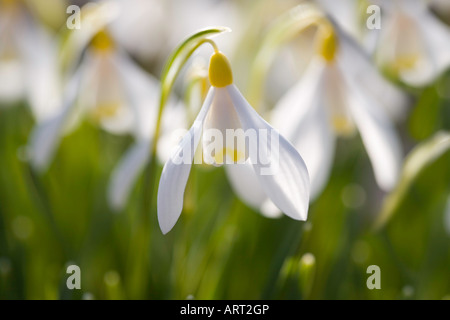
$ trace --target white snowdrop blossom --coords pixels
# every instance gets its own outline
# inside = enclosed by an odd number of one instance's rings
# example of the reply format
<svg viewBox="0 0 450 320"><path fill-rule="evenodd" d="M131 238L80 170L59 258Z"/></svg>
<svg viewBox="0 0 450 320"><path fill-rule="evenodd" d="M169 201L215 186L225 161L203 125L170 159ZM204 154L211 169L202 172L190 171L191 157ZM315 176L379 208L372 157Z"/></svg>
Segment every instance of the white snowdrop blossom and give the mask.
<svg viewBox="0 0 450 320"><path fill-rule="evenodd" d="M158 218L161 230L165 234L171 230L177 221L183 209L183 198L186 185L197 148L201 145L205 162L218 166L224 165L232 167L246 166L246 161L250 163L257 180L268 198L283 212L290 217L297 220L306 220L307 216L309 197L309 178L305 163L296 149L258 114L248 103L234 84L230 65L227 58L221 53L217 51L211 57L209 68L209 78L211 86L202 107L189 131L184 137L169 160L165 164L160 180L157 201ZM208 151L218 137L225 138L230 130L234 132L238 131L247 132L264 132L268 134L256 134L257 142L250 139L250 143L230 143L229 139L219 140L221 147L209 155ZM275 165L276 170L267 170L267 164ZM278 143L274 143L272 139L275 135L278 139ZM257 152L251 152L253 148L258 148ZM215 136L210 133L222 133ZM246 183L244 176L241 183ZM260 159L270 160L264 162Z"/></svg>
<svg viewBox="0 0 450 320"><path fill-rule="evenodd" d="M425 1L419 0L371 0L382 7L382 23L375 57L381 66L397 76L405 83L412 86L423 86L432 82L450 66L450 27L441 22L429 9Z"/></svg>
<svg viewBox="0 0 450 320"><path fill-rule="evenodd" d="M133 134L139 139L145 136L148 129L148 123L137 119L146 119L151 122L156 118L156 105L159 83L156 79L142 70L119 46L105 28L97 32L90 41L80 63L67 83L63 95L61 111L54 116L35 128L30 140L31 162L34 168L40 171L45 170L48 166L61 137L68 127L72 128L85 116L109 132L115 134Z"/></svg>
<svg viewBox="0 0 450 320"><path fill-rule="evenodd" d="M50 32L35 21L27 11L25 5L18 1L0 0L0 101L7 105L22 99L26 99L37 122L40 122L54 114L59 106L58 100L59 96L59 80L57 66L57 53L56 44L52 39Z"/></svg>
<svg viewBox="0 0 450 320"><path fill-rule="evenodd" d="M402 161L401 144L391 121L392 117L401 114L401 108L406 102L405 96L386 81L374 68L362 49L340 30L330 25L318 30L318 53L311 63L301 80L282 97L272 112L272 124L282 132L294 145L304 157L311 179L311 198L314 199L322 190L328 180L333 161L336 136L349 136L358 130L372 164L376 180L381 188L387 191L392 189L396 184Z"/></svg>

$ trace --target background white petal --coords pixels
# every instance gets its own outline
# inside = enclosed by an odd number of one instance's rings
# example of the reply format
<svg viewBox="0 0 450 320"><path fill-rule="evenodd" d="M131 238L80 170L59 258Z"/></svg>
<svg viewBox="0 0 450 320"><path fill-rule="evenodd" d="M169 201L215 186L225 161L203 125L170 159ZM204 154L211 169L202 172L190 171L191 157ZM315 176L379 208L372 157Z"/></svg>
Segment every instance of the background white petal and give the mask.
<svg viewBox="0 0 450 320"><path fill-rule="evenodd" d="M271 117L273 126L279 130L281 134L293 144L302 156L307 166L311 184L311 189L310 200L313 200L320 194L327 182L333 161L334 155L334 143L335 139L330 127L327 110L324 109L324 103L323 96L327 93L323 86L324 66L320 61L316 60L308 69L306 74L299 83L287 92L274 109Z"/></svg>
<svg viewBox="0 0 450 320"><path fill-rule="evenodd" d="M450 27L441 22L428 10L422 10L416 18L418 26L424 36L424 44L432 56L433 61L435 68L435 73L434 77L438 76L450 66Z"/></svg>
<svg viewBox="0 0 450 320"><path fill-rule="evenodd" d="M399 120L405 118L407 111L407 107L409 100L407 95L381 75L379 71L375 67L369 55L352 39L343 32L338 29L340 42L339 53L337 57L339 63L345 72L351 74L355 81L359 83L366 93L371 95L373 99L379 101L381 105L392 119Z"/></svg>
<svg viewBox="0 0 450 320"><path fill-rule="evenodd" d="M140 138L145 138L150 139L154 131L157 116L160 90L160 84L158 80L150 74L146 72L139 66L123 51L118 51L115 56L115 62L124 87L129 106L131 107L135 116L135 135Z"/></svg>
<svg viewBox="0 0 450 320"><path fill-rule="evenodd" d="M151 141L144 139L132 146L114 170L112 176L108 189L108 201L112 209L118 211L122 210L125 206L129 197L129 195L139 175L145 166L148 160L150 155Z"/></svg>
<svg viewBox="0 0 450 320"><path fill-rule="evenodd" d="M80 68L74 75L67 85L66 89L64 91L64 99L63 104L59 113L53 117L48 119L37 125L31 134L29 142L30 161L35 170L40 171L45 171L50 163L56 148L60 140L75 103L76 98L79 90L81 77L84 68Z"/></svg>
<svg viewBox="0 0 450 320"><path fill-rule="evenodd" d="M261 188L259 179L258 178L251 163L247 160L244 164L233 164L225 165L225 169L228 179L235 194L247 205L252 208L261 212L265 217L275 218L280 216L281 212L278 208L271 203L263 189Z"/></svg>
<svg viewBox="0 0 450 320"><path fill-rule="evenodd" d="M372 164L376 180L380 187L385 191L389 191L396 185L400 171L402 162L402 151L400 141L394 127L389 118L376 102L361 93L361 90L353 79L342 70L346 83L349 87L349 106Z"/></svg>
<svg viewBox="0 0 450 320"><path fill-rule="evenodd" d="M234 85L230 85L226 87L229 93L244 130L253 129L265 129L270 136L270 138L264 134L258 134L259 145L263 145L267 146L266 154L262 155L270 160L271 165L278 166L271 172L263 172L268 169L262 165L252 152L250 152L250 159L257 175L261 182L261 186L267 195L279 209L292 218L298 220L306 220L308 210L310 187L308 173L305 163L298 152L291 144L263 119L258 114L249 104ZM272 135L278 135L279 139L278 146L271 146L270 142Z"/></svg>
<svg viewBox="0 0 450 320"><path fill-rule="evenodd" d="M167 161L163 169L159 184L157 200L158 222L164 235L171 230L180 216L183 207L184 193L195 153L200 141L203 123L210 108L214 95L215 88L211 87L200 111L189 132L185 135L169 161ZM179 159L183 159L183 152L191 148L191 163L179 163Z"/></svg>

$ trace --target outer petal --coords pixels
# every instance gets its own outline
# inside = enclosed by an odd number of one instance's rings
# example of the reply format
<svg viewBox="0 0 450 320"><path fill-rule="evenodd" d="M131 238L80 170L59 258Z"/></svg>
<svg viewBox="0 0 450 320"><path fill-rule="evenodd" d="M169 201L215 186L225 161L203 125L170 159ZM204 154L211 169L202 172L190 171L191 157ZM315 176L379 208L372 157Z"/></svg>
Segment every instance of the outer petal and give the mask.
<svg viewBox="0 0 450 320"><path fill-rule="evenodd" d="M274 109L272 116L272 123L296 148L302 156L307 166L311 183L311 200L315 199L323 189L327 182L333 161L335 139L333 133L330 128L328 116L329 112L324 109L324 99L322 98L324 89L324 83L323 79L324 71L323 66L317 64L317 62L313 62L305 75L299 83L287 92Z"/></svg>
<svg viewBox="0 0 450 320"><path fill-rule="evenodd" d="M123 209L128 199L131 190L135 183L137 178L147 162L150 154L151 141L147 140L141 140L133 146L131 148L114 171L109 185L108 194L108 200L110 205L114 210L119 211Z"/></svg>
<svg viewBox="0 0 450 320"><path fill-rule="evenodd" d="M269 205L265 202L270 201L264 191L260 186L260 182L250 162L248 160L243 164L236 164L226 165L225 167L228 178L234 191L244 203L251 207L260 211L265 216L271 218L279 217L281 213L279 209L275 207L277 210L269 210Z"/></svg>
<svg viewBox="0 0 450 320"><path fill-rule="evenodd" d="M113 134L117 134L132 133L136 126L135 123L136 115L127 98L124 83L123 74L119 74L119 67L120 63L117 58L117 55L113 52L104 53L100 54L94 50L89 50L84 58L83 63L88 66L82 82L82 89L80 93L80 107L95 119L103 129Z"/></svg>
<svg viewBox="0 0 450 320"><path fill-rule="evenodd" d="M441 22L427 10L421 10L415 19L419 28L424 36L425 44L433 58L433 62L435 67L435 77L439 76L444 70L450 66L450 28Z"/></svg>
<svg viewBox="0 0 450 320"><path fill-rule="evenodd" d="M334 18L342 27L346 32L357 38L359 37L360 29L358 18L358 2L353 0L342 0L338 1L332 0L316 0L323 9L326 12Z"/></svg>
<svg viewBox="0 0 450 320"><path fill-rule="evenodd" d="M371 98L363 95L355 80L341 70L349 87L349 106L372 164L377 182L381 188L388 191L394 187L397 181L401 167L402 160L401 143L390 120L381 108L373 102Z"/></svg>
<svg viewBox="0 0 450 320"><path fill-rule="evenodd" d="M160 85L158 80L140 68L125 52L120 51L116 54L114 59L125 90L126 97L130 105L133 109L136 119L136 127L135 129L137 137L150 139L153 133L156 121L159 97L159 91Z"/></svg>
<svg viewBox="0 0 450 320"><path fill-rule="evenodd" d="M278 147L272 147L272 143L265 134L257 133L259 145L267 147L267 150L261 150L265 148L259 148L259 153L263 152L262 156L270 160L270 164L279 166L271 172L264 172L268 169L261 164L257 156L250 152L250 159L263 189L276 206L287 215L296 220L306 220L307 216L310 190L308 172L305 164L299 153L291 144L263 119L258 115L256 111L252 108L234 85L230 85L226 87L229 93L244 130L258 130L265 129L270 136L278 136L279 140Z"/></svg>
<svg viewBox="0 0 450 320"><path fill-rule="evenodd" d="M212 86L199 113L188 133L185 135L170 159L166 163L163 169L159 185L157 201L158 220L161 230L165 234L171 230L180 216L183 206L183 198L186 185L195 153L200 140L203 124L212 102L215 90ZM181 164L179 160L183 158L183 154L186 150L190 150L190 160L187 164L184 160Z"/></svg>
<svg viewBox="0 0 450 320"><path fill-rule="evenodd" d="M175 104L174 101L170 101L164 109L162 115L161 131L157 148L157 152L158 160L162 163L167 162L170 158L174 149L178 144L188 128L186 109L186 106L181 102Z"/></svg>
<svg viewBox="0 0 450 320"><path fill-rule="evenodd" d="M81 67L69 82L65 90L63 104L60 112L53 117L44 121L35 128L31 135L29 143L31 163L34 168L39 171L43 171L47 169L55 150L58 144L67 121L74 105L79 90L81 77L83 70Z"/></svg>
<svg viewBox="0 0 450 320"><path fill-rule="evenodd" d="M57 52L56 44L48 33L43 29L38 26L32 25L26 25L19 39L22 58L23 58L26 75L26 87L28 94L28 98L31 109L37 121L40 122L53 116L58 112L61 106L60 95L61 90L60 85L60 78L58 73Z"/></svg>
<svg viewBox="0 0 450 320"><path fill-rule="evenodd" d="M403 92L392 84L379 73L368 55L356 42L338 28L340 44L340 52L338 56L339 63L345 67L345 71L351 75L365 90L369 94L376 100L380 102L382 106L391 118L397 120L404 118L406 114L406 107L408 103L408 98Z"/></svg>

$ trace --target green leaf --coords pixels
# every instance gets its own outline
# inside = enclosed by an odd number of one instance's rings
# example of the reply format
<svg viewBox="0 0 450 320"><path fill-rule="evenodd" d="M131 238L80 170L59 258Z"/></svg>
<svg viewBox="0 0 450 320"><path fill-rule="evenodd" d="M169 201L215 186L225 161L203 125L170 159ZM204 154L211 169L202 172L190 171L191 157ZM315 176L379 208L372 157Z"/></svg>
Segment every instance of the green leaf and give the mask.
<svg viewBox="0 0 450 320"><path fill-rule="evenodd" d="M422 143L412 150L405 162L398 185L386 199L384 203L379 217L375 223L375 229L378 229L385 225L398 209L401 204L407 196L416 179L428 168L443 157L449 154L450 148L450 132L439 132L433 136L433 137ZM445 175L443 172L439 172L440 176Z"/></svg>
<svg viewBox="0 0 450 320"><path fill-rule="evenodd" d="M436 130L436 127L439 120L439 112L441 103L440 97L438 91L435 87L430 87L425 89L415 107L412 113L409 123L409 127L411 134L415 139L419 140L423 140L430 137Z"/></svg>

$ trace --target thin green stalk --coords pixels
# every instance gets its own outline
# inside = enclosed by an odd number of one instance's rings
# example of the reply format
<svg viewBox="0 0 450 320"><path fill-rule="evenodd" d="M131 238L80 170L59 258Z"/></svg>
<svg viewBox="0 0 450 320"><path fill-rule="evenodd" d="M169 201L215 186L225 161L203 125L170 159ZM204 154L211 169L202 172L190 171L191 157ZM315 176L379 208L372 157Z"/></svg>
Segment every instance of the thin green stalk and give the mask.
<svg viewBox="0 0 450 320"><path fill-rule="evenodd" d="M280 18L271 26L269 31L262 41L261 46L256 55L250 73L248 93L249 100L258 112L261 108L264 83L268 72L277 52L282 45L291 40L302 32L311 27L330 24L316 8L308 4L302 4L292 9Z"/></svg>
<svg viewBox="0 0 450 320"><path fill-rule="evenodd" d="M43 187L39 177L36 174L32 167L28 163L25 165L26 181L29 189L34 196L35 201L40 208L45 217L48 222L51 229L53 233L57 239L63 250L63 254L66 261L69 256L70 251L66 241L60 230L57 225L54 216L45 188Z"/></svg>
<svg viewBox="0 0 450 320"><path fill-rule="evenodd" d="M213 41L207 38L213 35L229 31L229 29L224 27L218 27L199 31L185 40L171 55L163 70L161 80L161 90L157 120L153 136L153 143L149 163L145 169L145 173L143 191L143 201L142 214L145 215L151 210L154 194L151 190L156 190L156 154L161 128L163 110L169 98L177 77L188 60L197 49L203 44L208 43L213 46L214 51L218 51L217 47Z"/></svg>

